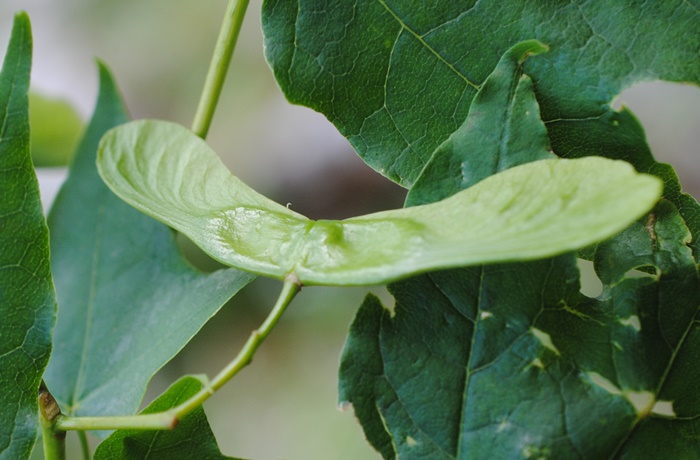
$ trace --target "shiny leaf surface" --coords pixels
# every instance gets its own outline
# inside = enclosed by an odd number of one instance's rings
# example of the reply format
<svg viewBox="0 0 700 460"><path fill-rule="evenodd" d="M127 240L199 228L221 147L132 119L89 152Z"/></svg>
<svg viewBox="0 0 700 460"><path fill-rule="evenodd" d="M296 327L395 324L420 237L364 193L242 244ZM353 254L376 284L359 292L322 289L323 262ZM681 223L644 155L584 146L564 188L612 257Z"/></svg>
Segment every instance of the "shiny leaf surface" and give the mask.
<svg viewBox="0 0 700 460"><path fill-rule="evenodd" d="M536 39L550 46L550 53L525 62L525 71L533 80L544 120L559 124L562 130L575 130L581 120L591 124L608 111L611 100L623 89L637 82L658 79L700 83L700 34L696 33L700 9L691 2L680 0L620 3L607 1L575 2L472 0L427 3L419 0L266 0L262 8L266 55L277 80L288 99L323 113L351 143L359 155L377 171L408 188L414 183L434 152L464 121L474 96L506 50L522 40ZM580 137L569 134L551 139L555 153L560 155L597 141L592 136Z"/></svg>

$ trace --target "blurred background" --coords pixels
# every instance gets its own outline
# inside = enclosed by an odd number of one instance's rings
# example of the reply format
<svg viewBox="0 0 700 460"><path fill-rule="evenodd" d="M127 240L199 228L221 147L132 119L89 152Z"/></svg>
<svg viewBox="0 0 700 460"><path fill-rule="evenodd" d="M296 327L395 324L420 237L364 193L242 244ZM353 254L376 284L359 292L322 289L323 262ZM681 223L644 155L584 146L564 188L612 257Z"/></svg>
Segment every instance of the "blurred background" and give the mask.
<svg viewBox="0 0 700 460"><path fill-rule="evenodd" d="M4 53L14 13L24 9L31 16L34 38L33 90L44 97L32 99L32 115L61 110L61 126L57 133L46 132L35 142L37 164L47 166L40 169L43 197L48 203L63 179L69 150L56 152L52 136L79 135L82 123L90 117L97 90L96 57L104 61L113 71L133 118L161 118L190 126L227 1L159 0L3 0L0 4L0 53ZM311 288L303 290L249 367L205 403L206 412L223 453L258 460L286 459L295 460L349 460L379 458L369 447L351 413L340 413L336 400L337 366L348 325L365 294L370 290L392 304L385 289ZM256 190L312 218L341 218L401 206L405 192L367 167L323 115L285 102L264 60L259 15L261 0L252 0L208 141L232 171ZM700 90L694 86L656 82L641 84L624 92L614 104L630 106L645 126L650 144L658 159L675 165L686 191L699 198ZM259 325L276 298L281 284L260 278L235 297L153 381L146 397L148 402L182 374L205 373L212 376L234 356L253 328ZM183 240L187 252L203 269L217 268ZM584 287L593 295L598 288L594 278ZM50 128L51 123L35 121Z"/></svg>

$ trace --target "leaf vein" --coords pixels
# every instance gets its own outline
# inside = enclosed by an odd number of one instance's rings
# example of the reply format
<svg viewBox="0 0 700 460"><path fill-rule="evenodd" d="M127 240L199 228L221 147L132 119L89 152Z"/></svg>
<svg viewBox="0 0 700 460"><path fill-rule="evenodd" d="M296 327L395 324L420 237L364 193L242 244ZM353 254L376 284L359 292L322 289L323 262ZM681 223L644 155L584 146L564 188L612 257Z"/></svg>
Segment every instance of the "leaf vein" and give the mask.
<svg viewBox="0 0 700 460"><path fill-rule="evenodd" d="M88 361L87 357L91 349L90 337L92 329L93 315L97 286L97 279L98 267L100 260L100 253L99 249L103 235L103 218L105 210L104 203L100 203L98 210L97 228L95 234L96 236L93 248L93 257L90 278L88 297L86 305L86 324L83 339L83 345L81 355L81 360L75 386L71 400L67 402L68 406L66 409L71 414L79 407L81 393L84 389L86 374L86 368Z"/></svg>
<svg viewBox="0 0 700 460"><path fill-rule="evenodd" d="M398 16L396 12L391 9L384 0L377 0L386 10L399 24L401 27L412 35L429 51L441 62L449 68L454 73L472 87L477 90L479 89L479 85L473 82L466 76L458 70L455 66L450 63L434 48L430 44L426 42L424 38L412 29Z"/></svg>

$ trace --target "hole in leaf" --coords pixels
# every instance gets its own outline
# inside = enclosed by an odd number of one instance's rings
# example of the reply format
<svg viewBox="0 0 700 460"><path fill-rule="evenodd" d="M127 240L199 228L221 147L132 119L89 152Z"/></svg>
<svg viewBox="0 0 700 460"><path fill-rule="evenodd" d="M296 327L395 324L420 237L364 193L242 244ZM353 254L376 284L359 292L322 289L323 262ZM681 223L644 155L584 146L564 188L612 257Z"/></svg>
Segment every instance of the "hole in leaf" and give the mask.
<svg viewBox="0 0 700 460"><path fill-rule="evenodd" d="M657 401L652 408L651 411L654 414L666 416L671 417L676 417L675 411L673 407L673 401Z"/></svg>
<svg viewBox="0 0 700 460"><path fill-rule="evenodd" d="M639 332L641 329L641 323L639 318L637 315L633 315L626 318L619 319L618 322L624 326L630 327L634 329L635 331Z"/></svg>
<svg viewBox="0 0 700 460"><path fill-rule="evenodd" d="M597 276L592 262L582 259L576 259L580 274L580 283L581 287L580 289L583 294L588 297L593 298L600 296L603 290L603 284Z"/></svg>
<svg viewBox="0 0 700 460"><path fill-rule="evenodd" d="M645 267L640 267L640 268L627 271L624 276L626 278L635 278L652 277L655 275L655 271L652 266L650 271L643 268Z"/></svg>
<svg viewBox="0 0 700 460"><path fill-rule="evenodd" d="M625 396L628 400L635 408L640 417L645 417L651 410L655 402L654 396L652 392L646 391L626 391Z"/></svg>
<svg viewBox="0 0 700 460"><path fill-rule="evenodd" d="M409 447L414 447L418 445L418 441L416 441L413 437L409 436L407 436L406 439L406 445Z"/></svg>
<svg viewBox="0 0 700 460"><path fill-rule="evenodd" d="M537 328L531 327L530 331L534 337L538 340L543 347L548 349L553 352L557 355L561 355L559 351L552 341L551 336L547 333Z"/></svg>
<svg viewBox="0 0 700 460"><path fill-rule="evenodd" d="M587 375L591 383L601 388L611 394L618 395L622 393L620 389L608 379L604 377L600 374L596 372L588 372Z"/></svg>

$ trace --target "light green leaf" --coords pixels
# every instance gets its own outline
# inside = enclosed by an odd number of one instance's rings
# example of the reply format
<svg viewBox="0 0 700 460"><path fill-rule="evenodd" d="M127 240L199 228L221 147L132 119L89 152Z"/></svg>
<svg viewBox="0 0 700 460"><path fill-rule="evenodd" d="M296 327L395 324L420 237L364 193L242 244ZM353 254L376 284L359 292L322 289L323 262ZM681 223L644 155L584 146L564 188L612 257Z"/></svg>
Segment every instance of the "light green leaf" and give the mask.
<svg viewBox="0 0 700 460"><path fill-rule="evenodd" d="M39 167L62 166L67 165L78 143L83 127L83 123L73 107L67 102L61 99L50 98L36 93L30 93L29 101L30 109L31 141L32 158L35 165Z"/></svg>
<svg viewBox="0 0 700 460"><path fill-rule="evenodd" d="M51 350L51 333L55 319L55 299L49 263L49 237L40 202L38 186L30 156L29 138L28 94L32 53L31 27L27 14L16 15L0 78L0 188L0 459L14 460L28 458L36 440L39 421L37 400L40 381Z"/></svg>
<svg viewBox="0 0 700 460"><path fill-rule="evenodd" d="M561 2L485 0L459 0L428 3L416 0L295 0L265 0L262 8L266 56L287 99L322 112L350 142L367 164L391 179L406 186L412 185L437 147L463 123L474 95L505 51L515 43L534 38L550 46L551 52L525 63L525 71L534 82L544 121L556 121L574 130L578 121L603 116L615 94L637 82L654 79L700 82L700 34L696 33L700 9L690 1L672 0L661 2ZM553 151L560 155L594 141L594 137L552 136Z"/></svg>
<svg viewBox="0 0 700 460"><path fill-rule="evenodd" d="M51 232L52 266L55 278L60 313L55 334L55 348L44 380L66 415L131 415L137 410L151 376L177 353L229 298L253 278L249 275L231 269L205 274L193 269L180 254L172 231L131 208L110 192L97 175L95 160L98 142L105 131L127 119L117 88L105 67L100 66L100 92L95 113L74 160L68 180L57 197L49 218Z"/></svg>
<svg viewBox="0 0 700 460"><path fill-rule="evenodd" d="M651 250L654 241L643 225L632 227L614 240L628 258L647 248L646 264L653 263L658 275L648 278L616 278L599 301L580 295L575 257L569 255L527 264L500 265L433 273L389 286L396 300L394 316L371 296L363 303L351 329L341 363L340 400L352 403L370 441L385 458L485 459L498 458L556 458L579 459L616 458L696 458L700 450L697 423L700 407L694 382L700 325L696 318L700 296L700 281L689 249L684 244L689 235L672 204L663 201L657 208L653 232L664 235L664 246ZM598 253L604 257L615 253L601 247Z"/></svg>
<svg viewBox="0 0 700 460"><path fill-rule="evenodd" d="M138 121L121 126L107 133L100 144L98 168L106 183L126 202L182 232L214 258L228 265L277 278L293 274L306 284L362 285L381 283L433 269L512 260L536 259L579 248L615 234L649 209L662 191L658 179L638 174L626 163L594 158L576 161L548 160L523 165L487 179L467 190L432 205L382 212L340 221L312 221L258 194L230 173L207 144L186 129L175 124L157 121Z"/></svg>
<svg viewBox="0 0 700 460"><path fill-rule="evenodd" d="M223 455L219 449L202 407L199 407L183 419L173 431L155 431L117 430L98 446L93 460L192 460L216 460L235 459ZM142 411L142 414L155 413L166 411L185 401L200 390L206 383L201 377L187 376L180 379Z"/></svg>

